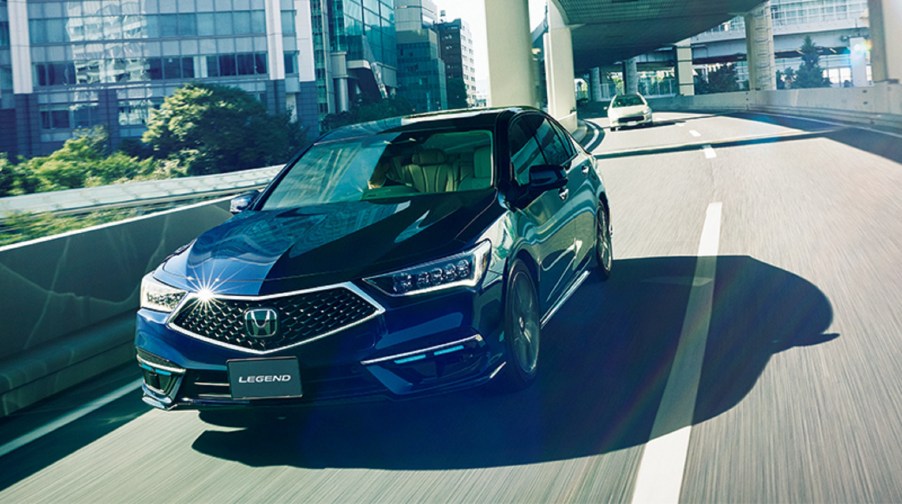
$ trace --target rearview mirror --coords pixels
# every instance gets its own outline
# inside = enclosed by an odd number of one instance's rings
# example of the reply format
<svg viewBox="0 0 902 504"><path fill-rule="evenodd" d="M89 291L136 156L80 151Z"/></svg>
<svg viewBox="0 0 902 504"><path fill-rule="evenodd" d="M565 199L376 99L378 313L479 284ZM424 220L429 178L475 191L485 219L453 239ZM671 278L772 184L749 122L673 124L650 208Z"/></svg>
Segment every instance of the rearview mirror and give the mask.
<svg viewBox="0 0 902 504"><path fill-rule="evenodd" d="M238 214L250 207L259 194L259 191L254 190L254 191L245 192L231 199L230 204L230 212L233 214Z"/></svg>

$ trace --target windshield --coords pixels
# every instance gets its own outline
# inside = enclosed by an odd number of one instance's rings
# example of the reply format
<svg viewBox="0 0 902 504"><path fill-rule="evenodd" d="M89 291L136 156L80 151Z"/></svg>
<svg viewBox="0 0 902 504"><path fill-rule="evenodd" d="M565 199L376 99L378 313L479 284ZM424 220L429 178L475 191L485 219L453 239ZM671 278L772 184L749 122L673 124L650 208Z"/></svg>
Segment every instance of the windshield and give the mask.
<svg viewBox="0 0 902 504"><path fill-rule="evenodd" d="M620 107L639 106L645 104L641 96L637 95L623 95L616 97L612 105L612 107L616 108Z"/></svg>
<svg viewBox="0 0 902 504"><path fill-rule="evenodd" d="M468 131L420 131L377 135L314 145L292 166L286 176L280 180L262 206L263 210L290 208L309 205L485 189L492 186L492 133L486 130Z"/></svg>

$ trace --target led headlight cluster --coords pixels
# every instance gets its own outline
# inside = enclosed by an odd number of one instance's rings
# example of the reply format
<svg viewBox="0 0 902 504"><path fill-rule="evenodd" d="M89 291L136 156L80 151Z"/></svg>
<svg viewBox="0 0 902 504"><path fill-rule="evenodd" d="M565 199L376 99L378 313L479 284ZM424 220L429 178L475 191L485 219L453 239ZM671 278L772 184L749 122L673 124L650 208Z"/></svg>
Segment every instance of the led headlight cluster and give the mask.
<svg viewBox="0 0 902 504"><path fill-rule="evenodd" d="M167 313L175 309L187 293L185 291L171 287L158 281L153 278L152 273L143 276L140 292L140 307Z"/></svg>
<svg viewBox="0 0 902 504"><path fill-rule="evenodd" d="M384 275L365 280L390 295L395 296L418 294L459 286L475 286L482 278L488 265L491 248L490 242L484 241L472 249L466 252Z"/></svg>

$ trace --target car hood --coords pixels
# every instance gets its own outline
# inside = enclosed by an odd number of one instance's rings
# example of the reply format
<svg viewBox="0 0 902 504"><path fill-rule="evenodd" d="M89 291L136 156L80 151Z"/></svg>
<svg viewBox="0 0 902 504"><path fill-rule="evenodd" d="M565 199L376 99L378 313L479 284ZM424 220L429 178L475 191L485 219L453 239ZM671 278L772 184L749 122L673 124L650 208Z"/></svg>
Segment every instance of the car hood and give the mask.
<svg viewBox="0 0 902 504"><path fill-rule="evenodd" d="M623 107L613 108L609 108L608 113L608 117L621 117L634 114L638 115L643 113L646 108L646 105L638 105L634 106Z"/></svg>
<svg viewBox="0 0 902 504"><path fill-rule="evenodd" d="M477 220L498 201L493 190L434 195L424 195L402 200L333 203L285 210L247 211L202 234L184 250L168 259L158 271L160 279L181 288L196 290L205 286L225 294L253 295L296 290L342 282L382 273L458 252L470 241L478 238Z"/></svg>

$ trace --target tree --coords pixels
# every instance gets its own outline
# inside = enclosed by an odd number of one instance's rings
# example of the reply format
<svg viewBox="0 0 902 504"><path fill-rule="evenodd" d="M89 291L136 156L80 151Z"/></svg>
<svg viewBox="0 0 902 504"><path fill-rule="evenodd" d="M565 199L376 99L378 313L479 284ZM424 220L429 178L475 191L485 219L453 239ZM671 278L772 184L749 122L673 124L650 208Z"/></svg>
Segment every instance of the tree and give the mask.
<svg viewBox="0 0 902 504"><path fill-rule="evenodd" d="M737 80L737 74L735 65L731 64L726 64L708 72L708 79L699 78L696 84L696 93L701 94L733 92L741 90Z"/></svg>
<svg viewBox="0 0 902 504"><path fill-rule="evenodd" d="M206 84L190 83L183 86L165 100L159 110L152 111L142 140L151 147L155 157L175 160L192 175L227 172L284 163L305 141L305 133L287 114L269 115L262 103L249 93L237 88Z"/></svg>
<svg viewBox="0 0 902 504"><path fill-rule="evenodd" d="M802 62L795 76L792 87L797 88L807 88L830 87L830 80L824 77L824 71L819 64L819 54L817 46L815 45L810 36L806 36L800 51L802 54Z"/></svg>
<svg viewBox="0 0 902 504"><path fill-rule="evenodd" d="M467 88L463 79L452 79L447 82L447 100L449 109L463 109L469 107L468 100Z"/></svg>

